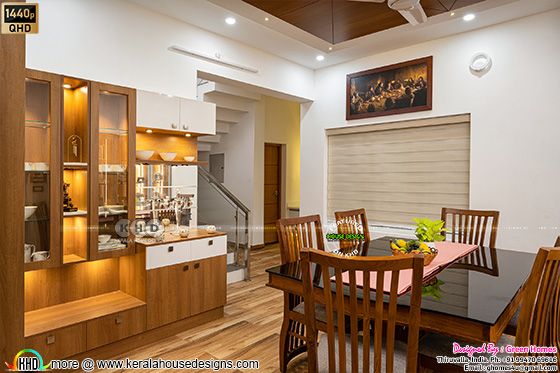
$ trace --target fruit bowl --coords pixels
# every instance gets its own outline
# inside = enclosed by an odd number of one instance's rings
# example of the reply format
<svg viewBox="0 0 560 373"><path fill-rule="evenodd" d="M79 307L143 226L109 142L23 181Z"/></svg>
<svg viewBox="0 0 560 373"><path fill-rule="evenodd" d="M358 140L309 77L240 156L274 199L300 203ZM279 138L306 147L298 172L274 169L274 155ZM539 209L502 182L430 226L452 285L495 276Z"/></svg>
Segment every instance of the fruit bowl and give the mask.
<svg viewBox="0 0 560 373"><path fill-rule="evenodd" d="M393 256L412 256L416 254L423 254L424 260L424 266L427 266L433 262L438 253L437 249L429 247L426 243L416 240L407 241L401 240L397 240L395 241L391 241L390 245Z"/></svg>

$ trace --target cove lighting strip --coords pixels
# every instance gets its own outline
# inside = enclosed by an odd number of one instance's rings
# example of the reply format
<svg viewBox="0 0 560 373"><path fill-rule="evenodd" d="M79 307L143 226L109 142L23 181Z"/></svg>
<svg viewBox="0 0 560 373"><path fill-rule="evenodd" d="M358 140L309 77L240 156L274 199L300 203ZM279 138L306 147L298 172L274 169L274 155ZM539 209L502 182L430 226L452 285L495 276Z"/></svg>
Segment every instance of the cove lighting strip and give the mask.
<svg viewBox="0 0 560 373"><path fill-rule="evenodd" d="M257 69L225 60L194 51L186 49L177 45L173 45L168 48L169 52L170 51L181 54L196 58L213 63L248 72L257 74L259 72Z"/></svg>

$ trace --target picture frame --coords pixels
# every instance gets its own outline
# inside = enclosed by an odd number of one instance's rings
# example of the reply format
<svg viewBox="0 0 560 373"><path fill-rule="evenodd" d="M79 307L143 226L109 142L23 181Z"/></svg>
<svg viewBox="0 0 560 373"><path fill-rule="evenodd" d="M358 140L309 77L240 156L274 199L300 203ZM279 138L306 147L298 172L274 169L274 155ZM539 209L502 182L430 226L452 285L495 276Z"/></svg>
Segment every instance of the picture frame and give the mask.
<svg viewBox="0 0 560 373"><path fill-rule="evenodd" d="M420 58L358 72L347 75L346 86L346 120L351 120L414 112L432 110L432 84L433 56Z"/></svg>

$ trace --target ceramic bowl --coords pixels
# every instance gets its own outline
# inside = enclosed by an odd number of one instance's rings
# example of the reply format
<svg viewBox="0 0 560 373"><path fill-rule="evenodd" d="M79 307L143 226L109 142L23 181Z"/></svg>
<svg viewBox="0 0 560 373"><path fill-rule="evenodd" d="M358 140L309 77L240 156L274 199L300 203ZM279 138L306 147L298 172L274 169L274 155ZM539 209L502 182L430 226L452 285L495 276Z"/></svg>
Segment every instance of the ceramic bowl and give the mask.
<svg viewBox="0 0 560 373"><path fill-rule="evenodd" d="M184 159L187 162L193 162L195 160L195 156L185 156Z"/></svg>
<svg viewBox="0 0 560 373"><path fill-rule="evenodd" d="M25 206L25 218L26 220L32 216L35 212L37 210L37 206Z"/></svg>
<svg viewBox="0 0 560 373"><path fill-rule="evenodd" d="M35 251L32 255L31 253L31 260L34 262L47 260L50 256L50 255L49 251L40 251L36 252Z"/></svg>
<svg viewBox="0 0 560 373"><path fill-rule="evenodd" d="M111 238L111 235L100 235L99 234L98 239L99 244L104 244L108 242Z"/></svg>
<svg viewBox="0 0 560 373"><path fill-rule="evenodd" d="M152 150L136 150L136 157L141 160L147 160L151 158L154 153L154 151Z"/></svg>
<svg viewBox="0 0 560 373"><path fill-rule="evenodd" d="M213 233L216 232L216 227L213 225L209 225L206 227L206 231L209 233Z"/></svg>
<svg viewBox="0 0 560 373"><path fill-rule="evenodd" d="M161 158L165 161L172 161L175 159L176 155L176 153L172 152L162 152L160 153L159 153Z"/></svg>

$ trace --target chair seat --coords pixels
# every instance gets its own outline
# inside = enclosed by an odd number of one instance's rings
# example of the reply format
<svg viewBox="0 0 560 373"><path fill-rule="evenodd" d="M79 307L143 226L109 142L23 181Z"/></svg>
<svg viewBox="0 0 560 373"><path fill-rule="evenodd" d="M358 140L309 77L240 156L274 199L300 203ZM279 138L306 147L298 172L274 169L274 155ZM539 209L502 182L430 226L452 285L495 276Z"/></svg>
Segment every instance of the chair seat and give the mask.
<svg viewBox="0 0 560 373"><path fill-rule="evenodd" d="M394 355L393 372L406 372L407 348L407 344L397 340L396 339L394 349ZM320 338L318 348L318 372L320 373L329 371L328 362L328 335L323 333ZM346 343L346 372L352 372L351 347L350 337L347 334ZM363 346L362 337L360 336L358 340L358 372L363 372ZM370 367L369 371L373 370L374 357L373 336L370 339ZM386 372L386 351L384 347L382 350L382 372ZM338 333L335 336L335 356L338 356ZM336 370L338 372L338 360L335 360Z"/></svg>
<svg viewBox="0 0 560 373"><path fill-rule="evenodd" d="M326 314L326 310L323 304L320 304L316 303L315 306L315 315L316 319L324 323L328 322L327 321ZM301 302L292 310L303 315L305 314L305 306L304 302ZM335 324L336 326L336 313L333 315Z"/></svg>
<svg viewBox="0 0 560 373"><path fill-rule="evenodd" d="M468 344L477 347L483 344L481 343L463 342L459 341L455 338L443 335L431 333L420 339L419 348L419 354L430 357L435 359L438 356L454 356L458 357L463 355L461 354L453 354L452 349L453 343L456 342L464 346ZM499 347L509 345L515 345L515 338L504 333L496 345ZM504 352L503 353L499 353L495 356L502 357L512 355ZM475 356L490 356L490 354L475 354Z"/></svg>

